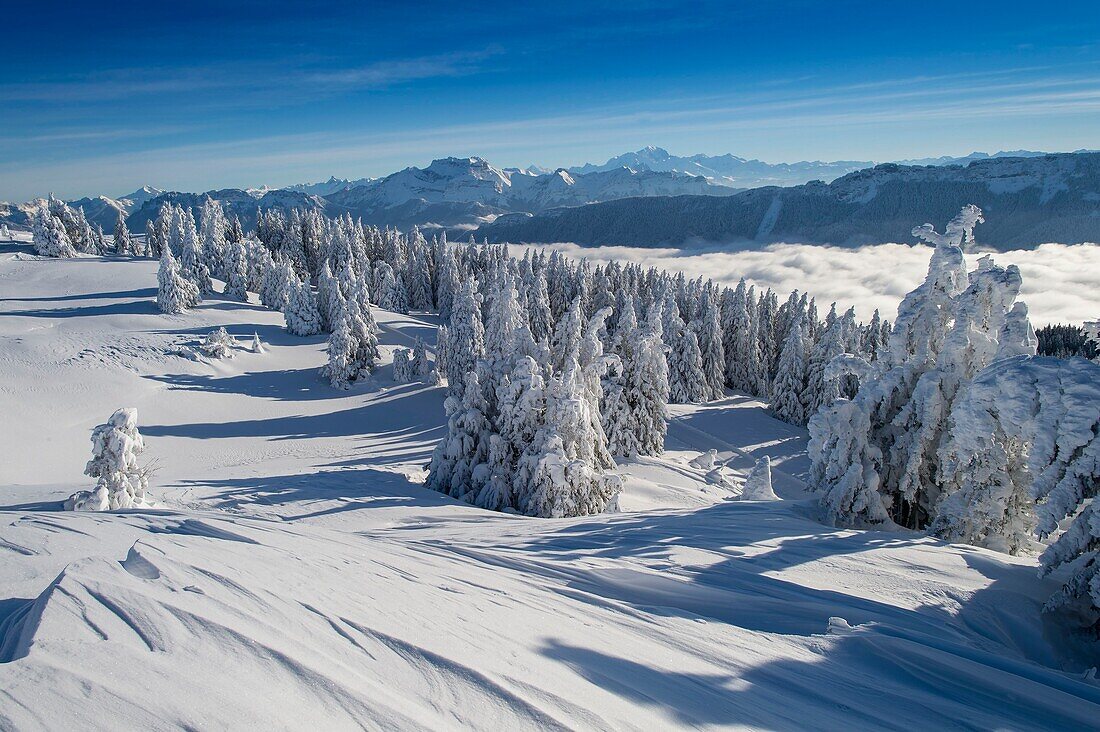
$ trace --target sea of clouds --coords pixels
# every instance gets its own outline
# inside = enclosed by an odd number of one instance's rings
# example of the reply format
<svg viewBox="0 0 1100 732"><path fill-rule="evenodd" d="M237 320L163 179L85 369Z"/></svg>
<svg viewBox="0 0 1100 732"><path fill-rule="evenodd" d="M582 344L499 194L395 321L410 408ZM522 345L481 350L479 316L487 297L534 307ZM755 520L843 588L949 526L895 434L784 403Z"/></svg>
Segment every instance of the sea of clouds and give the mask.
<svg viewBox="0 0 1100 732"><path fill-rule="evenodd" d="M773 288L783 300L790 290L804 291L817 298L819 311L824 315L832 301L841 309L854 305L859 319L869 319L875 308L892 321L901 298L924 279L932 249L926 245L887 244L850 248L797 244L774 244L761 249L730 251L690 249L652 249L614 246L585 248L574 244L550 244L537 247L600 263L616 260L683 272L690 278L702 276L733 287L741 277L758 288ZM998 265L1017 264L1023 276L1021 299L1028 304L1032 322L1036 327L1055 322L1076 324L1100 318L1100 244L1065 245L1045 244L1032 250L1016 250L992 254ZM981 253L967 253L968 267L972 269Z"/></svg>

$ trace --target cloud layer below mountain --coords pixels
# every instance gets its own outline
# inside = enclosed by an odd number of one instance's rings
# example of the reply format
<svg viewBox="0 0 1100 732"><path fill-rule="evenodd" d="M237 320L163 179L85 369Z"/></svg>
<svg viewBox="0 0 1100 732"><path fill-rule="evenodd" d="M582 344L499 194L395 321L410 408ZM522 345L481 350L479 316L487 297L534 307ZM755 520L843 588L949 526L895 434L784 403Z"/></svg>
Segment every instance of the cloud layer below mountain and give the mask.
<svg viewBox="0 0 1100 732"><path fill-rule="evenodd" d="M732 287L742 277L759 288L770 287L783 295L796 288L817 297L822 317L833 300L843 307L854 306L860 318L869 318L875 308L892 321L901 298L924 279L931 251L924 245L888 244L851 248L843 248L793 244L775 244L762 249L731 252L621 247L582 247L572 244L541 245L541 248L600 263L612 260L629 261L685 273L689 277L705 276ZM1021 270L1024 282L1021 298L1028 304L1033 324L1039 326L1052 322L1079 323L1100 318L1096 295L1100 288L1100 244L1075 245L1045 244L1033 250L1014 250L993 255L1000 265L1016 264ZM968 266L972 269L979 255L967 254Z"/></svg>

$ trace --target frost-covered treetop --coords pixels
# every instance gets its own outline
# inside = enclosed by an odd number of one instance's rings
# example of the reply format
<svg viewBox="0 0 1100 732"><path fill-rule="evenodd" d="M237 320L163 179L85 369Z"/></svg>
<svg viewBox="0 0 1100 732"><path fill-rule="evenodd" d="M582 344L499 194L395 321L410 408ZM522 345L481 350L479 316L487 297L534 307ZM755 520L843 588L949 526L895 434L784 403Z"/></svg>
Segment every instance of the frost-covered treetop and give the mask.
<svg viewBox="0 0 1100 732"><path fill-rule="evenodd" d="M962 247L974 241L973 231L977 223L984 223L983 213L979 207L969 203L946 225L944 234L937 233L932 223L926 223L912 229L912 235L926 242L935 246L945 245Z"/></svg>

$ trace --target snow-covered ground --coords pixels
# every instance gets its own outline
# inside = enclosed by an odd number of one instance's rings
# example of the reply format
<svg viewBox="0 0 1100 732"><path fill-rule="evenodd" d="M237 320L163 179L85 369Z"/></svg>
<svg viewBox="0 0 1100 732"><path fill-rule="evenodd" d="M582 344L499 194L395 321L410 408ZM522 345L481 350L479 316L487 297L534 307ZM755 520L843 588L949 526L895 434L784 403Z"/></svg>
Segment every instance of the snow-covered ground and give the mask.
<svg viewBox="0 0 1100 732"><path fill-rule="evenodd" d="M118 259L39 260L24 246L0 244L0 409L4 425L0 486L0 729L73 728L596 728L744 727L770 729L1088 729L1100 718L1100 688L1082 675L1089 664L1039 612L1055 583L1037 580L1034 562L912 535L834 530L815 522L815 502L804 493L806 432L768 418L760 403L736 395L703 407L674 407L665 456L627 462L619 513L576 519L535 519L491 513L457 503L420 486L432 448L443 433L442 388L392 382L388 365L369 383L341 393L318 376L325 340L287 336L277 312L214 298L184 316L161 316L155 305L156 262ZM60 500L93 482L82 475L91 429L122 405L137 407L158 508L100 514L62 513ZM433 318L377 312L385 362L393 348L435 338ZM233 359L214 362L172 355L222 325L241 343ZM770 455L778 502L731 501L757 457ZM688 463L711 448L724 468L714 473ZM264 355L244 350L255 332L270 348Z"/></svg>

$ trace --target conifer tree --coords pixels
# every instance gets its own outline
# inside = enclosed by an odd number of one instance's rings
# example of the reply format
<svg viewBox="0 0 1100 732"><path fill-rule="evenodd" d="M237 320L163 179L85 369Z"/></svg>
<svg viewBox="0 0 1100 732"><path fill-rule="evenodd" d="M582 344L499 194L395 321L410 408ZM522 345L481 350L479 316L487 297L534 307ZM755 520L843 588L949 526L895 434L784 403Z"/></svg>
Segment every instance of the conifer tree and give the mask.
<svg viewBox="0 0 1100 732"><path fill-rule="evenodd" d="M429 376L432 370L432 365L428 357L426 345L422 338L418 337L415 340L412 359L410 366L414 377L419 378Z"/></svg>
<svg viewBox="0 0 1100 732"><path fill-rule="evenodd" d="M426 484L429 488L452 496L458 499L473 502L487 478L488 470L487 463L490 438L490 427L486 414L486 405L476 371L470 370L464 373L462 389L445 400L445 409L448 419L447 434L433 452ZM481 476L480 484L473 479L476 472Z"/></svg>
<svg viewBox="0 0 1100 732"><path fill-rule="evenodd" d="M394 351L393 358L393 378L395 382L402 383L406 383L414 380L414 375L411 364L411 354L408 348L399 348Z"/></svg>
<svg viewBox="0 0 1100 732"><path fill-rule="evenodd" d="M670 395L668 400L672 403L701 403L706 401L709 391L703 371L702 358L695 332L684 326L677 316L672 322L672 332L667 334L669 346L668 362Z"/></svg>
<svg viewBox="0 0 1100 732"><path fill-rule="evenodd" d="M287 286L289 293L284 315L286 322L287 331L294 335L303 336L315 335L321 332L321 319L316 300L308 281L299 280L290 268Z"/></svg>
<svg viewBox="0 0 1100 732"><path fill-rule="evenodd" d="M124 214L120 211L116 221L114 232L114 248L117 253L124 256L137 254L131 235L126 225Z"/></svg>
<svg viewBox="0 0 1100 732"><path fill-rule="evenodd" d="M223 293L227 298L241 302L248 302L248 279L246 255L243 245L238 242L226 243L223 248L225 257L224 274L226 283Z"/></svg>
<svg viewBox="0 0 1100 732"><path fill-rule="evenodd" d="M199 301L198 288L189 280L183 277L178 264L173 256L170 247L163 247L158 274L158 288L157 303L161 312L168 314L179 314L196 305Z"/></svg>
<svg viewBox="0 0 1100 732"><path fill-rule="evenodd" d="M473 371L479 358L485 354L485 334L481 316L479 296L475 291L475 284L468 280L461 285L455 297L446 338L446 360L444 364L444 373L448 380L451 393L459 393L463 387L466 373Z"/></svg>
<svg viewBox="0 0 1100 732"><path fill-rule="evenodd" d="M182 238L180 246L180 266L182 274L196 285L201 296L214 292L211 278L211 274L202 245L198 237L193 218L189 212L181 212L179 219L182 224Z"/></svg>
<svg viewBox="0 0 1100 732"><path fill-rule="evenodd" d="M37 208L33 218L32 242L36 252L41 256L64 258L76 257L77 253L60 219L52 214L44 203Z"/></svg>
<svg viewBox="0 0 1100 732"><path fill-rule="evenodd" d="M808 419L802 397L806 385L805 377L807 355L801 317L791 327L780 356L779 369L772 386L771 402L770 406L772 414L778 419L795 425L804 426Z"/></svg>
<svg viewBox="0 0 1100 732"><path fill-rule="evenodd" d="M98 426L92 431L93 456L85 468L85 475L98 479L96 489L78 492L65 501L65 510L100 511L136 508L147 505L148 471L137 464L137 456L144 451L144 441L138 430L136 408L126 408L116 411L106 423Z"/></svg>

